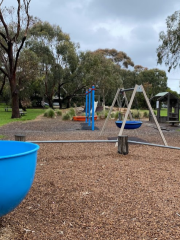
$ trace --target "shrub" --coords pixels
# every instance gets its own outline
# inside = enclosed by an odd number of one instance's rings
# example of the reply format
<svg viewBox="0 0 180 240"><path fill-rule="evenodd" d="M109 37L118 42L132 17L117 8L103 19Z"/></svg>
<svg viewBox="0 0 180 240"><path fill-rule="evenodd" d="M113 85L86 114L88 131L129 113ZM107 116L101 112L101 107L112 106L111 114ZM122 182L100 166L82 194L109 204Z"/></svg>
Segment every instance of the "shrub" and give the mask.
<svg viewBox="0 0 180 240"><path fill-rule="evenodd" d="M111 118L115 118L115 113L113 111L111 114Z"/></svg>
<svg viewBox="0 0 180 240"><path fill-rule="evenodd" d="M65 113L62 117L62 120L70 120L71 119L71 115L69 113Z"/></svg>
<svg viewBox="0 0 180 240"><path fill-rule="evenodd" d="M119 113L121 113L117 111L116 113L115 111L115 119L118 119L119 117Z"/></svg>
<svg viewBox="0 0 180 240"><path fill-rule="evenodd" d="M132 114L133 118L136 119L141 118L141 113L138 111L133 111Z"/></svg>
<svg viewBox="0 0 180 240"><path fill-rule="evenodd" d="M62 116L62 111L61 110L57 110L56 112L57 116Z"/></svg>
<svg viewBox="0 0 180 240"><path fill-rule="evenodd" d="M68 112L68 114L72 117L76 115L76 113L74 109L75 108L70 108Z"/></svg>
<svg viewBox="0 0 180 240"><path fill-rule="evenodd" d="M52 118L55 116L55 113L53 109L50 108L46 110L44 114L45 117Z"/></svg>
<svg viewBox="0 0 180 240"><path fill-rule="evenodd" d="M148 118L149 116L149 112L145 111L143 114L143 117Z"/></svg>

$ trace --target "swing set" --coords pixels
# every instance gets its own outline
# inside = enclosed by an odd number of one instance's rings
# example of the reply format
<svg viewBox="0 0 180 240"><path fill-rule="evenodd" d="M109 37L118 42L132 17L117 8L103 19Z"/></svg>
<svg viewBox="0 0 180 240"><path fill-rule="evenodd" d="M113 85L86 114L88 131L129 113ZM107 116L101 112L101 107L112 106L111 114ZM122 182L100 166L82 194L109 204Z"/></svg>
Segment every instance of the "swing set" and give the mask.
<svg viewBox="0 0 180 240"><path fill-rule="evenodd" d="M152 116L158 129L165 146L168 146L165 138L160 127L153 110L150 103L143 86L141 85L135 85L135 87L134 88L126 89L120 89L119 87L114 98L113 102L111 106L107 117L100 133L100 137L102 135L104 131L111 114L113 108L115 103L117 100L120 93L133 90L133 91L129 104L127 102L126 94L125 97L126 105L128 106L123 121L116 121L116 126L121 129L118 136L122 136L123 131L124 129L128 129L132 130L141 127L142 123L141 121L135 121L132 119L132 115L130 111L132 104L134 100L135 96L136 93L139 92L143 93L145 99ZM131 121L127 121L127 119L129 114L130 120ZM116 145L117 147L117 142Z"/></svg>

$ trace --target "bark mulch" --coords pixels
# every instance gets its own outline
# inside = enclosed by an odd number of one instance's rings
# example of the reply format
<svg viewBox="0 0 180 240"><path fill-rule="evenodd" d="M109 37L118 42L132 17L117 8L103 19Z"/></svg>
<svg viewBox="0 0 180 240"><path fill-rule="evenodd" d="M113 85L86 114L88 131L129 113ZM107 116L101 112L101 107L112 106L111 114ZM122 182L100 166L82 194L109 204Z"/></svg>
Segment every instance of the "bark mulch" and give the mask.
<svg viewBox="0 0 180 240"><path fill-rule="evenodd" d="M117 153L117 149L113 143L40 143L38 154L36 174L33 184L27 196L15 210L0 219L0 240L52 240L60 239L65 240L105 239L114 240L158 240L180 239L180 151L150 146L130 144L128 155L121 155ZM49 119L42 117L33 121L12 123L0 128L0 134L5 136L4 139L13 140L15 134L25 134L27 141L44 140L97 139L106 139L118 136L119 129L115 125L113 120L109 121L103 135L99 136L104 120L96 120L97 131L81 130L81 123L70 121L62 121L61 118ZM134 138L138 138L150 143L163 144L160 136L154 124L144 120L141 128L135 130L124 130L124 134ZM168 125L162 125L164 135L169 145L180 147L180 130L179 126L172 127Z"/></svg>

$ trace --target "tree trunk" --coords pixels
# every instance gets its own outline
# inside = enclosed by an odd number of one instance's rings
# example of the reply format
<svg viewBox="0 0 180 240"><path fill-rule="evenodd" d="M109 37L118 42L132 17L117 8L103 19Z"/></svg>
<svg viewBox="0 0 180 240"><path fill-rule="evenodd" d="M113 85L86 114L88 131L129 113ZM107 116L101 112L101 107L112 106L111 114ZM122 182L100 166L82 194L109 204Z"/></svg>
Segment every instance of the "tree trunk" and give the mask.
<svg viewBox="0 0 180 240"><path fill-rule="evenodd" d="M71 100L71 98L68 98L67 101L67 108L70 108Z"/></svg>
<svg viewBox="0 0 180 240"><path fill-rule="evenodd" d="M103 90L103 105L102 103L103 107L103 111L105 111L105 99L104 88Z"/></svg>
<svg viewBox="0 0 180 240"><path fill-rule="evenodd" d="M10 78L11 97L12 95L12 114L11 118L19 118L21 117L19 111L19 91L16 85L15 73L12 78L11 80Z"/></svg>
<svg viewBox="0 0 180 240"><path fill-rule="evenodd" d="M62 109L62 101L59 97L59 108Z"/></svg>
<svg viewBox="0 0 180 240"><path fill-rule="evenodd" d="M62 105L61 94L61 85L59 83L58 87L58 91L57 95L58 95L59 109L62 109Z"/></svg>

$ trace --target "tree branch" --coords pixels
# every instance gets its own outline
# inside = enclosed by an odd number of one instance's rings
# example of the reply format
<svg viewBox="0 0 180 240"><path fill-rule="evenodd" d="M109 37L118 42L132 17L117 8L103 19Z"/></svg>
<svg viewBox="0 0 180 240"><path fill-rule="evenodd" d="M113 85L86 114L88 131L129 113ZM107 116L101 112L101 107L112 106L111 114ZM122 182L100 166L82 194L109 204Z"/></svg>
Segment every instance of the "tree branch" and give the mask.
<svg viewBox="0 0 180 240"><path fill-rule="evenodd" d="M14 73L16 71L17 65L18 60L20 52L23 46L26 39L26 36L24 36L22 40L21 44L16 54L16 56L14 68Z"/></svg>
<svg viewBox="0 0 180 240"><path fill-rule="evenodd" d="M4 20L1 9L0 10L0 19L4 27L6 32L7 38L9 38L9 34L7 25ZM2 5L3 0L1 3Z"/></svg>
<svg viewBox="0 0 180 240"><path fill-rule="evenodd" d="M25 8L26 16L27 14L27 23L25 32L25 36L27 36L27 32L29 27L30 21L29 9L29 5L31 1L32 0L27 0L27 3L26 0L23 0Z"/></svg>
<svg viewBox="0 0 180 240"><path fill-rule="evenodd" d="M1 66L0 69L0 70L7 78L8 76L8 75Z"/></svg>
<svg viewBox="0 0 180 240"><path fill-rule="evenodd" d="M8 53L8 49L0 42L1 47L7 52L5 53Z"/></svg>
<svg viewBox="0 0 180 240"><path fill-rule="evenodd" d="M31 1L32 0L23 0L26 14L27 16L27 23L25 33L20 46L17 52L15 62L14 68L14 72L16 71L17 65L18 60L20 52L23 46L27 36L27 32L29 27L30 21L30 17L28 9L29 11L29 5ZM20 4L20 0L16 0L18 1L18 4ZM19 19L17 20L19 21ZM19 24L19 22L17 23Z"/></svg>
<svg viewBox="0 0 180 240"><path fill-rule="evenodd" d="M0 33L0 34L5 41L7 42L7 39L5 35L1 32Z"/></svg>
<svg viewBox="0 0 180 240"><path fill-rule="evenodd" d="M21 5L20 4L20 0L17 0L18 4L17 15L18 24L17 25L17 31L15 35L12 39L15 43L19 35L20 29L20 11Z"/></svg>
<svg viewBox="0 0 180 240"><path fill-rule="evenodd" d="M4 74L4 78L0 91L0 95L2 95L2 92L5 84L6 76Z"/></svg>

